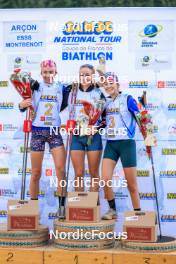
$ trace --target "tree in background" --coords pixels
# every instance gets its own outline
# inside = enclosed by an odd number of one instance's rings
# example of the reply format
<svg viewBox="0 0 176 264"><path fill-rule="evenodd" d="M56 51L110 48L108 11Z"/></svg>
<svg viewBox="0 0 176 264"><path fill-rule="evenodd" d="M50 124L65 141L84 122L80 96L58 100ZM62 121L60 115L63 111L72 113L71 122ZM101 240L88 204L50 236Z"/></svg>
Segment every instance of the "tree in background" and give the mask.
<svg viewBox="0 0 176 264"><path fill-rule="evenodd" d="M176 0L147 0L149 1L141 0L51 0L53 1L45 0L0 0L0 8L47 8L74 7L107 7L105 6L114 7L112 6L121 7L155 7L153 6L160 7L164 7L164 6L168 7L172 7L176 6Z"/></svg>

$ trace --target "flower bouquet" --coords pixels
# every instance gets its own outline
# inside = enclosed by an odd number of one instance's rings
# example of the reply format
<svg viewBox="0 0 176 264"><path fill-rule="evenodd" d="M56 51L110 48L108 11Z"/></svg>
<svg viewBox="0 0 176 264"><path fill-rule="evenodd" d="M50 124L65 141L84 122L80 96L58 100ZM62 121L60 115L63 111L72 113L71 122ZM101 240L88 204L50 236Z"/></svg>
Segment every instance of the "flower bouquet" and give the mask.
<svg viewBox="0 0 176 264"><path fill-rule="evenodd" d="M17 91L21 96L23 99L27 99L32 97L31 82L31 74L27 72L22 72L21 69L15 69L11 76L10 75L10 80L13 85ZM29 107L30 111L30 115L33 116L34 114L34 110L32 106Z"/></svg>
<svg viewBox="0 0 176 264"><path fill-rule="evenodd" d="M156 142L156 137L154 135L154 126L152 121L152 117L148 112L147 110L142 110L144 111L139 112L136 116L139 127L142 134L144 138L144 143L145 143L148 156L150 157L151 153L151 148L152 146L156 146L157 140Z"/></svg>
<svg viewBox="0 0 176 264"><path fill-rule="evenodd" d="M31 78L30 73L20 71L22 70L20 69L15 69L13 73L10 77L10 79L12 83L17 91L22 97L23 99L27 99L32 97L32 91L30 87L30 82Z"/></svg>
<svg viewBox="0 0 176 264"><path fill-rule="evenodd" d="M93 105L91 103L84 100L81 100L82 105L83 103L84 109L85 114L82 115L78 121L80 127L84 127L84 130L83 132L82 135L87 135L86 134L86 133L84 134L85 129L86 131L88 128L88 126L94 126L97 122L101 115L104 109L105 104L105 100L100 100L95 100ZM87 144L90 145L92 141L92 135L89 135ZM97 129L93 131L96 132L97 132Z"/></svg>
<svg viewBox="0 0 176 264"><path fill-rule="evenodd" d="M89 122L89 118L85 113L81 113L83 114L79 115L76 121L77 124L79 129L79 135L82 136L87 135Z"/></svg>

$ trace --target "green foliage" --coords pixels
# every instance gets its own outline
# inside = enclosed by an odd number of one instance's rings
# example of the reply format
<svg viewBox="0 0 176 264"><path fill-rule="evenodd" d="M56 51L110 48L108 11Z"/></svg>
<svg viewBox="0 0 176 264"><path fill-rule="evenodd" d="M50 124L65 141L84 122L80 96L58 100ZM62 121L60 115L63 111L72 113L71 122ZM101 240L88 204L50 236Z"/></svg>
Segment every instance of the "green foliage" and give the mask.
<svg viewBox="0 0 176 264"><path fill-rule="evenodd" d="M106 6L113 7L113 6L120 7L155 7L153 6L160 7L164 6L168 7L172 7L176 6L176 0L147 0L149 1L141 0L54 0L48 1L50 0L0 0L0 8L51 8L72 7L108 7Z"/></svg>

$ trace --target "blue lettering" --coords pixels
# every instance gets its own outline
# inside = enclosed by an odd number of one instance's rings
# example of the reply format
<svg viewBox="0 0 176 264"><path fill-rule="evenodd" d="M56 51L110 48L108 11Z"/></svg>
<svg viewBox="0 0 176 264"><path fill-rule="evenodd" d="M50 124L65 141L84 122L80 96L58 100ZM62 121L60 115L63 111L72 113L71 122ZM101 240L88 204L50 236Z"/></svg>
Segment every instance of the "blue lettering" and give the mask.
<svg viewBox="0 0 176 264"><path fill-rule="evenodd" d="M25 24L21 25L12 25L11 30L11 31L15 32L13 31L19 31L17 32L22 31L22 32L29 31L36 31L37 29L37 25L35 24L30 24L32 25L28 24Z"/></svg>

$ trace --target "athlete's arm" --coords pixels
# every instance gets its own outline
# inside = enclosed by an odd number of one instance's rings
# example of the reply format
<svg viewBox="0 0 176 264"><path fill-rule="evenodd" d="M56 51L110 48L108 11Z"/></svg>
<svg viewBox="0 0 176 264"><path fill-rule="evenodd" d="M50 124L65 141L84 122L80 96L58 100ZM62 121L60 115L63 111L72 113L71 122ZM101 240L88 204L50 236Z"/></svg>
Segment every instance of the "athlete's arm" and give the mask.
<svg viewBox="0 0 176 264"><path fill-rule="evenodd" d="M22 112L24 112L28 107L32 105L32 100L33 99L30 98L26 99L20 102L18 106L19 106L19 110Z"/></svg>
<svg viewBox="0 0 176 264"><path fill-rule="evenodd" d="M32 102L30 98L28 99L26 99L20 102L18 106L20 111L21 112L25 112L27 108L28 107L32 105ZM30 81L30 87L32 91L33 94L35 90L38 91L39 89L40 83L39 85L38 81L31 78Z"/></svg>
<svg viewBox="0 0 176 264"><path fill-rule="evenodd" d="M39 87L40 85L38 81L31 78L30 81L30 87L33 93L36 89L37 92L39 89Z"/></svg>
<svg viewBox="0 0 176 264"><path fill-rule="evenodd" d="M68 105L69 95L71 91L72 87L72 85L67 85L69 86L63 86L63 91L62 89L63 94L63 98L60 111L63 111Z"/></svg>
<svg viewBox="0 0 176 264"><path fill-rule="evenodd" d="M134 114L135 113L139 113L140 111L137 104L136 100L130 95L129 95L127 99L127 103L128 109L130 112Z"/></svg>

